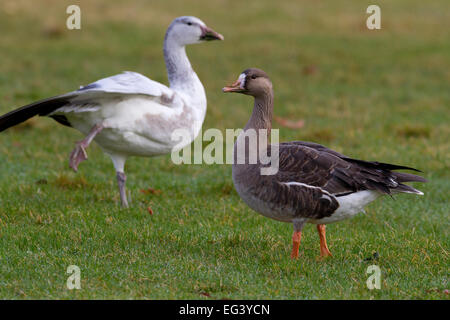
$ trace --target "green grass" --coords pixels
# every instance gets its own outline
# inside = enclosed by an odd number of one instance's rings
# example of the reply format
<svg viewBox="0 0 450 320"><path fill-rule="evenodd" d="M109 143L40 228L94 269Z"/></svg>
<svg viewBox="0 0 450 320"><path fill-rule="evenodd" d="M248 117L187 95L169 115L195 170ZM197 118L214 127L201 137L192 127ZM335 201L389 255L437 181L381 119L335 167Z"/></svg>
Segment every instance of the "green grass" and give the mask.
<svg viewBox="0 0 450 320"><path fill-rule="evenodd" d="M183 1L81 1L82 31L65 30L65 8L74 1L4 1L0 2L0 112L5 112L38 99L72 90L83 84L126 70L138 71L155 80L167 83L161 48L165 30L173 18L180 15L196 15L225 36L225 41L188 47L188 53L193 66L205 86L208 99L208 110L204 128L241 128L251 113L252 100L240 95L223 95L219 89L234 80L244 68L255 66L266 70L273 81L276 95L275 114L284 118L305 119L305 127L297 130L280 128L281 141L297 139L319 142L350 156L419 167L430 183L414 185L425 192L425 196L399 195L393 199L386 197L370 205L366 214L328 227L328 241L333 258L320 261L318 236L312 226L305 227L298 261L289 260L292 226L267 219L250 210L239 198L232 185L230 165L173 165L169 156L154 158L133 158L127 162L128 186L132 196L132 206L128 211L120 208L112 163L95 144L88 149L89 160L81 165L77 175L69 170L66 159L81 134L45 118L34 119L21 126L0 134L0 298L13 299L49 298L54 299L86 298L217 299L223 298L314 299L448 299L449 258L450 96L450 7L447 1L378 1L382 11L382 30L370 31L365 28L367 1L260 1L250 2L213 0L190 3ZM381 267L383 288L371 291L366 288L366 269L372 263ZM66 268L73 263L81 268L82 290L66 290ZM150 187L161 190L162 194L144 194L139 191ZM364 261L375 252L379 254L378 260ZM148 205L154 210L153 216L147 212Z"/></svg>

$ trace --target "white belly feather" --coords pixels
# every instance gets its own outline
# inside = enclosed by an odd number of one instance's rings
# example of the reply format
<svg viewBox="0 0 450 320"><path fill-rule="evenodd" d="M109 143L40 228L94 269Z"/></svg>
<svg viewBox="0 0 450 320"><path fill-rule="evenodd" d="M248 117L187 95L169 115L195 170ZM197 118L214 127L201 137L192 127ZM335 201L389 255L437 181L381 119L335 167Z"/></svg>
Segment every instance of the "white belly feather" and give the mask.
<svg viewBox="0 0 450 320"><path fill-rule="evenodd" d="M204 113L201 109L189 107L184 103L178 103L179 107L170 108L154 100L139 96L129 96L120 101L114 100L105 100L100 102L101 106L97 108L91 107L85 109L66 107L57 110L66 117L74 128L85 134L87 134L95 124L102 123L104 128L94 139L107 153L122 154L128 156L152 156L170 153L177 142L171 139L173 131L180 128L187 130L192 138L186 144L191 143L201 129Z"/></svg>

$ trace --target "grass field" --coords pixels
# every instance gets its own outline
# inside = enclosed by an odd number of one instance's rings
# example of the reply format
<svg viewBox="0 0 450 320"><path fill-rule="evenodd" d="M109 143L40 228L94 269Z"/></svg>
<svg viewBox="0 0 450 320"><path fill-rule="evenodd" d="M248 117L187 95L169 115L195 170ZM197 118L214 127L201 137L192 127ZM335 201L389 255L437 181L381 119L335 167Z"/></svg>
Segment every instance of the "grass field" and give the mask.
<svg viewBox="0 0 450 320"><path fill-rule="evenodd" d="M168 83L161 49L165 30L173 18L182 15L196 15L225 36L225 41L192 46L187 49L192 64L205 87L208 99L208 111L203 128L239 128L244 126L251 112L252 102L248 97L221 94L221 88L235 79L247 67L259 67L267 71L275 86L275 115L285 118L306 120L302 129L280 128L280 141L301 140L317 142L354 157L419 167L430 183L414 185L425 193L423 197L408 195L380 199L368 207L367 214L328 227L328 241L333 258L320 261L318 236L313 226L305 226L298 262L289 260L292 226L267 219L250 210L233 189L230 165L174 165L169 156L154 158L132 158L127 162L128 188L133 199L130 210L120 209L114 171L110 160L94 143L88 150L89 160L81 164L77 175L68 169L68 155L81 134L46 118L37 118L0 134L0 298L7 299L101 299L105 298L196 299L448 299L449 275L450 101L450 5L448 1L378 1L382 14L382 30L370 31L365 28L366 7L374 1L183 1L49 1L1 0L0 5L0 109L2 113L39 99L73 90L98 79L127 70L140 72L157 81ZM82 11L82 30L69 31L65 28L66 6L79 3ZM367 266L377 264L382 270L382 289L370 291L366 288ZM66 268L73 264L81 268L81 290L68 290ZM160 195L139 192L149 187L160 190ZM379 259L367 261L376 251Z"/></svg>

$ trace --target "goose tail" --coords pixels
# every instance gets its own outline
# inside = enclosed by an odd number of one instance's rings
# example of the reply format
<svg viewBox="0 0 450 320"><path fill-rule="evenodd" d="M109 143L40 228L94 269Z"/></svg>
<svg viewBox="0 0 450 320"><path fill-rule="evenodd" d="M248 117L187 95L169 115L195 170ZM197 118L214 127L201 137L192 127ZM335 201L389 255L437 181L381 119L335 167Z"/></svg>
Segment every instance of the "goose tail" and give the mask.
<svg viewBox="0 0 450 320"><path fill-rule="evenodd" d="M420 195L424 195L424 193L423 192L408 185L400 183L396 188L390 190L394 193L408 193Z"/></svg>
<svg viewBox="0 0 450 320"><path fill-rule="evenodd" d="M419 190L412 187L402 183L405 182L426 182L428 181L424 178L420 176L414 174L399 172L392 172L398 185L396 188L391 189L393 192L398 193L410 193L414 194L423 195L424 193Z"/></svg>

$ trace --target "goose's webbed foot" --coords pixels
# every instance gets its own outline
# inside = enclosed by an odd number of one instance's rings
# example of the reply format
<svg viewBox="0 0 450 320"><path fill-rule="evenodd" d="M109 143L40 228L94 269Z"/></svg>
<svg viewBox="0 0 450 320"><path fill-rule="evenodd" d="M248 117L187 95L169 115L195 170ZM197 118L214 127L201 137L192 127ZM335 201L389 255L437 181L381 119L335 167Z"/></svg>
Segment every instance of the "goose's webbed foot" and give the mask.
<svg viewBox="0 0 450 320"><path fill-rule="evenodd" d="M76 147L74 149L71 153L69 159L69 166L76 172L77 172L79 163L80 163L88 158L85 148L88 147L81 141L76 143Z"/></svg>
<svg viewBox="0 0 450 320"><path fill-rule="evenodd" d="M82 161L87 160L88 156L87 157L86 149L90 144L97 134L104 128L102 124L96 124L90 131L86 137L82 140L76 143L76 146L70 155L69 160L69 165L76 173L78 169L78 166Z"/></svg>

